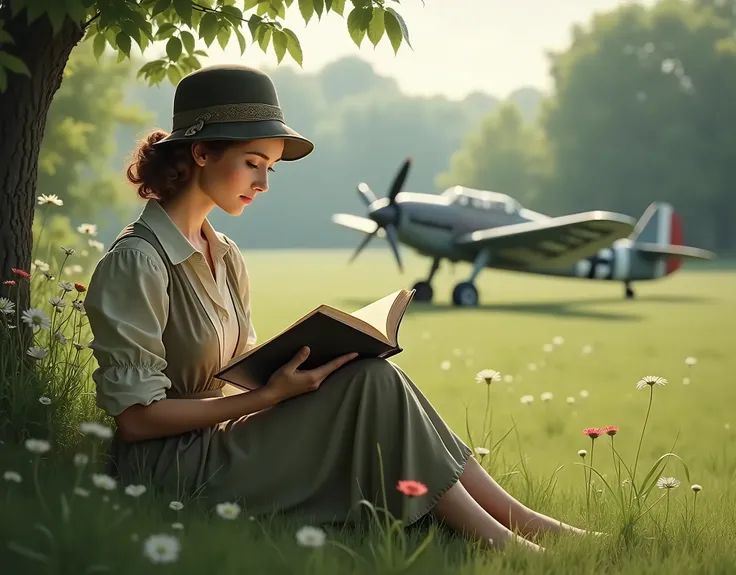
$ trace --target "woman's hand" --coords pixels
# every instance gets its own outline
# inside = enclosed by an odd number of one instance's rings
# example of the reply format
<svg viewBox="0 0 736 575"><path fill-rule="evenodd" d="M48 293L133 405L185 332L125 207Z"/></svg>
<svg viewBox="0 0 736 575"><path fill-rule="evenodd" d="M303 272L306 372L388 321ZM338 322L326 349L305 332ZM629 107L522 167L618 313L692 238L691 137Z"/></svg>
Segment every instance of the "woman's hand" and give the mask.
<svg viewBox="0 0 736 575"><path fill-rule="evenodd" d="M298 367L308 358L310 351L308 347L304 347L286 364L272 375L264 387L264 390L269 390L277 402L318 389L326 377L343 365L356 357L358 353L349 353L341 356L317 368L310 370L299 370Z"/></svg>

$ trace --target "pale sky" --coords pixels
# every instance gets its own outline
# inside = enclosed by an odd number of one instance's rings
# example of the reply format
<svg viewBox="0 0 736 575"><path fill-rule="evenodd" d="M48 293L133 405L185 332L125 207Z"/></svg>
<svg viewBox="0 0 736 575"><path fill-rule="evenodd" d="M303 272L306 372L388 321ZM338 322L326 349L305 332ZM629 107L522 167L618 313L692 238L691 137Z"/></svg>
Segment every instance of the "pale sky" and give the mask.
<svg viewBox="0 0 736 575"><path fill-rule="evenodd" d="M306 28L295 1L287 13L285 25L294 30L301 42L304 54L303 70L310 72L318 70L327 63L347 55L357 55L370 62L379 74L394 77L404 92L413 95L442 95L456 100L474 91L483 91L502 98L521 86L534 86L547 91L551 87L545 51L563 49L569 45L571 26L575 23L585 24L596 11L607 11L632 1L628 0L423 0L402 0L400 4L392 4L407 22L413 51L403 44L395 56L386 36L376 48L366 39L360 49L351 40L347 31L346 20L334 14L323 16L322 21L312 20ZM255 66L276 65L276 60L271 47L265 56L258 46L249 45L242 58L234 38L224 53L215 41L207 51L211 56L202 63L239 62ZM281 65L295 66L287 54ZM651 4L651 0L644 0L638 3Z"/></svg>

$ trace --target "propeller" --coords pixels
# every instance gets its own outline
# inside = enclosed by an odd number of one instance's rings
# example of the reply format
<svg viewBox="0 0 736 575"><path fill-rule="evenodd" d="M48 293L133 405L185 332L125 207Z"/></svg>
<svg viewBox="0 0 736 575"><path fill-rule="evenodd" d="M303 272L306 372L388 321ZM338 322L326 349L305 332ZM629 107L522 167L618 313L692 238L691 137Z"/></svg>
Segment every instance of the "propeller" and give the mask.
<svg viewBox="0 0 736 575"><path fill-rule="evenodd" d="M387 198L378 199L370 188L364 181L357 186L358 195L368 208L368 218L364 218L347 214L335 214L332 219L336 223L365 233L366 235L348 261L353 262L362 251L375 236L386 238L397 262L400 271L404 272L399 250L398 232L396 226L399 219L399 207L395 200L402 189L406 180L411 165L412 159L407 158L392 181Z"/></svg>

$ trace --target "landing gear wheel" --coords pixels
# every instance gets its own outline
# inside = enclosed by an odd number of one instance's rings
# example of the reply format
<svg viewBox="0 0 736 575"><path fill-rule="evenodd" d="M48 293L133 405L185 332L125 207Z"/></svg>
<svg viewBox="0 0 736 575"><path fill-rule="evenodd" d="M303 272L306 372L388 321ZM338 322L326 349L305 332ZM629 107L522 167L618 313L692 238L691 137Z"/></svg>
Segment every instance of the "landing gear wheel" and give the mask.
<svg viewBox="0 0 736 575"><path fill-rule="evenodd" d="M433 297L433 289L430 283L425 281L420 281L414 284L413 289L416 290L414 297L415 300L421 302L431 302Z"/></svg>
<svg viewBox="0 0 736 575"><path fill-rule="evenodd" d="M461 282L456 285L453 291L452 298L453 304L457 306L469 307L478 306L479 298L478 292L472 282L465 281L467 282Z"/></svg>
<svg viewBox="0 0 736 575"><path fill-rule="evenodd" d="M626 284L625 289L625 295L626 299L632 299L636 296L634 291L629 284Z"/></svg>

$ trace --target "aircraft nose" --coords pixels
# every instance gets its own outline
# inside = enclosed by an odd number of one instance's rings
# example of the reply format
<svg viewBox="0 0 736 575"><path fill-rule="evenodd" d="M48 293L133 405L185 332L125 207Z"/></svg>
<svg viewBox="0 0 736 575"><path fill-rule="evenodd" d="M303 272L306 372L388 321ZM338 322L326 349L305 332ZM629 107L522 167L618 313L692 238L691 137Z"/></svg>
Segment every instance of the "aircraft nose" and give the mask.
<svg viewBox="0 0 736 575"><path fill-rule="evenodd" d="M392 223L396 223L398 213L394 205L387 205L379 208L371 213L371 218L380 226L384 227Z"/></svg>

